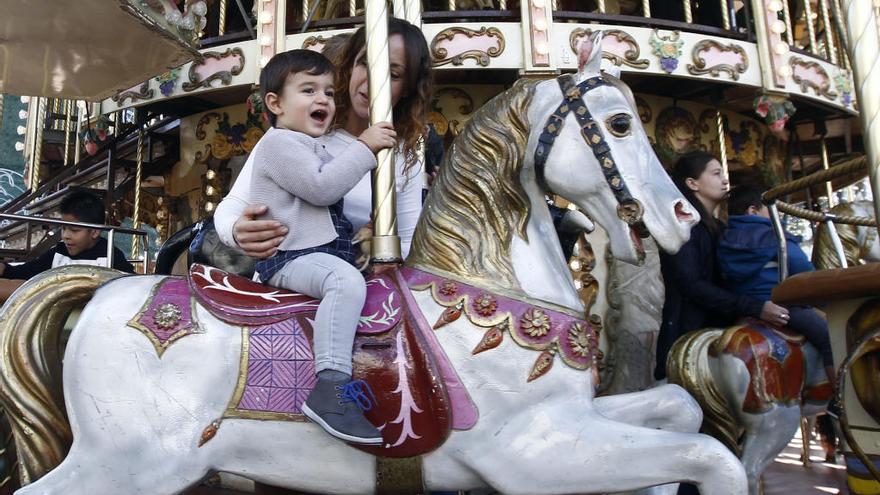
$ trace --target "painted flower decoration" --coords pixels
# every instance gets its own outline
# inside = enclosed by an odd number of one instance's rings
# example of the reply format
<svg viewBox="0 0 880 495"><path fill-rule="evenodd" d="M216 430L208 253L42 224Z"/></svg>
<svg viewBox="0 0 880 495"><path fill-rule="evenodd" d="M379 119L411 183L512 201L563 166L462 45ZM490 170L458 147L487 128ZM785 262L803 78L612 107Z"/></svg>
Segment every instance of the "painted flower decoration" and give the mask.
<svg viewBox="0 0 880 495"><path fill-rule="evenodd" d="M484 317L488 317L495 313L497 309L497 300L487 293L483 293L474 300L472 304L475 311L480 315Z"/></svg>
<svg viewBox="0 0 880 495"><path fill-rule="evenodd" d="M439 291L442 295L447 296L454 296L458 291L457 285L453 282L445 281L440 288Z"/></svg>
<svg viewBox="0 0 880 495"><path fill-rule="evenodd" d="M795 106L789 101L785 99L776 98L765 95L760 95L754 100L753 104L756 114L764 118L765 123L769 126L770 130L776 133L781 133L787 122L796 111Z"/></svg>
<svg viewBox="0 0 880 495"><path fill-rule="evenodd" d="M230 157L233 151L233 147L226 135L219 132L214 134L212 141L212 154L219 159L225 159Z"/></svg>
<svg viewBox="0 0 880 495"><path fill-rule="evenodd" d="M678 60L682 55L682 47L684 43L680 38L680 33L674 30L671 34L664 36L660 35L656 29L652 33L650 40L653 54L658 57L661 69L668 73L674 72L678 66Z"/></svg>
<svg viewBox="0 0 880 495"><path fill-rule="evenodd" d="M589 357L594 346L594 336L589 326L579 322L572 324L569 330L568 342L573 352L582 357Z"/></svg>
<svg viewBox="0 0 880 495"><path fill-rule="evenodd" d="M520 324L520 328L529 335L535 338L544 336L549 332L551 321L548 315L542 310L538 308L531 308L521 317Z"/></svg>
<svg viewBox="0 0 880 495"><path fill-rule="evenodd" d="M251 127L245 132L244 139L242 143L242 147L246 152L250 153L264 134L263 130L258 127Z"/></svg>
<svg viewBox="0 0 880 495"><path fill-rule="evenodd" d="M154 79L159 83L160 92L167 97L173 93L180 71L179 67L163 73Z"/></svg>
<svg viewBox="0 0 880 495"><path fill-rule="evenodd" d="M153 316L154 322L160 327L164 329L171 329L180 321L182 314L181 309L176 305L171 303L167 303L159 306L156 310Z"/></svg>

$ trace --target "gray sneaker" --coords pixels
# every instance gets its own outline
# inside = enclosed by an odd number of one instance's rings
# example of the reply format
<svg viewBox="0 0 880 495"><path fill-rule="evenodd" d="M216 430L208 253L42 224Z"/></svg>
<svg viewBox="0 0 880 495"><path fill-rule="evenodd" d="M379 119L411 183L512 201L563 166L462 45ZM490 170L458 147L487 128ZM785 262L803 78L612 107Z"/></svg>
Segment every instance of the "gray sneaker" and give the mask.
<svg viewBox="0 0 880 495"><path fill-rule="evenodd" d="M344 380L338 381L319 377L316 385L302 407L303 414L326 430L332 436L351 443L377 445L382 443L381 432L377 429L364 417L363 410L370 410L375 402L372 392L367 384L361 380L354 381Z"/></svg>

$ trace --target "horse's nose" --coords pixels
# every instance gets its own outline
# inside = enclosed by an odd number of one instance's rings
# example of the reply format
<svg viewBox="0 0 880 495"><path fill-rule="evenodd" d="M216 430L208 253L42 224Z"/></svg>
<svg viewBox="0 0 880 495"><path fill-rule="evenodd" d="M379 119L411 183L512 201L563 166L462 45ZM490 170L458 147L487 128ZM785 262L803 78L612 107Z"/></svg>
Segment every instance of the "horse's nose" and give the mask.
<svg viewBox="0 0 880 495"><path fill-rule="evenodd" d="M692 212L692 208L687 202L679 200L680 201L676 201L674 208L676 218L679 222L684 223L691 223L695 220Z"/></svg>

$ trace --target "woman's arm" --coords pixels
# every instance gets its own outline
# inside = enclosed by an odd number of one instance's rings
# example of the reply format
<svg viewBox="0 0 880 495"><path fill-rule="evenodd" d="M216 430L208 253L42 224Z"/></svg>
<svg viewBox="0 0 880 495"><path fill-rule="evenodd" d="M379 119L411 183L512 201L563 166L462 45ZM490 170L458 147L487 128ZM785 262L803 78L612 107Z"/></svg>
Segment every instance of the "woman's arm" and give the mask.
<svg viewBox="0 0 880 495"><path fill-rule="evenodd" d="M256 220L267 212L267 208L263 205L250 205L250 184L253 172L253 160L255 152L259 146L259 142L247 160L228 194L217 207L214 216L215 228L222 242L229 247L240 247L246 255L258 258L264 258L272 256L288 231L284 225L275 220Z"/></svg>

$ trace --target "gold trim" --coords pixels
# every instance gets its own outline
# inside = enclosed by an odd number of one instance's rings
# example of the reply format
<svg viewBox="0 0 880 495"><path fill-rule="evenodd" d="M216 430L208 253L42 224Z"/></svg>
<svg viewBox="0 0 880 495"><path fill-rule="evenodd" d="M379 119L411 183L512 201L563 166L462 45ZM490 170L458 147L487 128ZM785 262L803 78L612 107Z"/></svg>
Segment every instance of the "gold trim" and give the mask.
<svg viewBox="0 0 880 495"><path fill-rule="evenodd" d="M178 277L166 277L153 286L150 294L138 313L127 323L127 326L134 328L139 331L150 340L160 359L166 350L174 343L178 340L188 335L194 334L203 333L199 326L196 314L196 300L191 296L188 297L190 305L190 327L186 327L179 330L173 334L166 340L164 344L160 342L151 329L145 326L138 321L150 307L156 294L161 286L167 282Z"/></svg>
<svg viewBox="0 0 880 495"><path fill-rule="evenodd" d="M609 60L617 66L624 65L638 69L647 69L650 64L649 60L644 58L639 59L641 49L636 39L624 31L616 29L609 30L601 30L603 37L608 36L616 38L619 41L627 44L631 47L625 52L623 57L613 53L603 50L602 58ZM575 55L577 55L577 42L579 38L588 37L594 32L590 29L578 28L571 32L569 39L569 45Z"/></svg>
<svg viewBox="0 0 880 495"><path fill-rule="evenodd" d="M200 59L191 63L188 73L189 82L182 82L182 89L186 92L190 92L203 87L210 88L211 82L219 79L224 86L230 84L233 76L237 76L242 72L245 65L245 58L244 53L241 49L237 48L229 48L224 52L206 52L202 54ZM240 58L240 64L227 71L218 71L201 80L195 70L204 63L206 59L212 58L220 60L231 56L236 56Z"/></svg>
<svg viewBox="0 0 880 495"><path fill-rule="evenodd" d="M808 61L792 55L789 61L790 66L792 70L792 80L799 85L802 92L807 93L808 88L812 88L817 95L822 96L831 100L836 100L838 94L831 89L832 79L822 66L818 63L814 61ZM812 81L802 78L795 73L796 65L806 69L816 69L817 73L826 78L825 84L819 85Z"/></svg>
<svg viewBox="0 0 880 495"><path fill-rule="evenodd" d="M250 329L247 327L241 327L242 333L242 343L241 354L239 364L239 374L235 389L226 409L223 414L222 418L233 418L257 420L280 420L302 422L308 421L305 416L288 413L284 413L264 411L257 411L238 409L237 407L242 399L245 387L247 383L249 355L249 339Z"/></svg>
<svg viewBox="0 0 880 495"><path fill-rule="evenodd" d="M734 44L723 45L713 40L702 40L696 44L692 50L692 58L694 63L687 65L688 72L693 75L702 75L709 74L713 77L719 77L721 72L727 72L735 82L739 79L740 74L745 73L749 66L748 56L744 48L738 45ZM707 62L702 56L702 52L713 47L723 52L733 52L739 54L742 58L742 62L734 65L726 64L718 64L710 67L706 67Z"/></svg>
<svg viewBox="0 0 880 495"><path fill-rule="evenodd" d="M120 106L124 105L127 99L131 99L132 104L140 100L146 100L154 97L155 91L149 88L149 79L141 84L137 91L133 90L121 91L110 98Z"/></svg>
<svg viewBox="0 0 880 495"><path fill-rule="evenodd" d="M490 58L495 58L499 56L504 52L506 44L502 33L498 28L490 27L492 28L483 27L478 31L473 30L461 27L452 27L443 30L436 35L432 40L430 46L430 51L435 67L451 64L457 66L461 66L465 59L474 59L480 66L487 67L490 63ZM452 57L448 58L448 49L438 46L439 42L447 40L452 41L457 34L463 34L469 38L480 37L493 37L499 39L499 46L490 48L486 51L480 50L468 50Z"/></svg>

